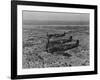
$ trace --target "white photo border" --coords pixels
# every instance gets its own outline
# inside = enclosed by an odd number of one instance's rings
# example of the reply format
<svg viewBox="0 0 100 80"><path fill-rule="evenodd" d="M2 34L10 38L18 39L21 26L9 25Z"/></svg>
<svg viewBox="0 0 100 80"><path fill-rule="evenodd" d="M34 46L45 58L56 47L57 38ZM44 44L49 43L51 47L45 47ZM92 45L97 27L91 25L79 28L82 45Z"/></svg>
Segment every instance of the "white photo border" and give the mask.
<svg viewBox="0 0 100 80"><path fill-rule="evenodd" d="M93 9L89 9L73 8L67 8L67 7L65 8L55 7L39 6L33 6L17 5L17 45L18 43L17 48L17 75L37 74L41 74L54 73L58 73L67 72L65 73L73 72L77 72L90 71L94 71L94 14L95 16L94 11ZM64 12L79 13L89 13L90 15L90 25L89 23L90 31L90 54L91 52L90 57L90 66L81 66L71 67L67 67L51 68L39 68L23 69L22 66L22 10L26 10L29 11L27 10L36 11L45 11L60 12Z"/></svg>

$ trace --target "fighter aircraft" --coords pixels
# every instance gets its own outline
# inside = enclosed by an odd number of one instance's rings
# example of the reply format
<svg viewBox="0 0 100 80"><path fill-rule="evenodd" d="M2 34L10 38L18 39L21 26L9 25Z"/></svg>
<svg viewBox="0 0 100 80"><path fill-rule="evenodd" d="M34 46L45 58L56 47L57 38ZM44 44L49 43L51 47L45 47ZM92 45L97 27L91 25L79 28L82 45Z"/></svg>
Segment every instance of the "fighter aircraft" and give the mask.
<svg viewBox="0 0 100 80"><path fill-rule="evenodd" d="M48 39L48 44L52 46L58 44L63 44L69 42L71 42L73 40L71 35L68 39L63 39L50 41Z"/></svg>
<svg viewBox="0 0 100 80"><path fill-rule="evenodd" d="M47 36L48 38L57 37L62 37L66 35L66 32L62 33L64 34L55 34L57 33L53 34L48 34L47 32Z"/></svg>
<svg viewBox="0 0 100 80"><path fill-rule="evenodd" d="M58 45L50 47L48 47L47 51L51 53L59 51L67 51L68 50L79 46L79 40L76 40L76 42L71 42L67 44L68 43L64 44Z"/></svg>

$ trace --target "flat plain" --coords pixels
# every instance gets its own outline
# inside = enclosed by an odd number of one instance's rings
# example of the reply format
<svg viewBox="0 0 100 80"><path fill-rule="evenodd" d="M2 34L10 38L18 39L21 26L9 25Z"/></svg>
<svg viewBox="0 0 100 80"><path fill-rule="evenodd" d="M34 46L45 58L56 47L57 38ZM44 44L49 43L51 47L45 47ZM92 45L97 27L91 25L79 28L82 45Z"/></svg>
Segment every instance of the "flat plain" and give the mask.
<svg viewBox="0 0 100 80"><path fill-rule="evenodd" d="M22 66L24 69L31 68L41 68L58 67L65 67L82 66L88 66L90 62L89 61L89 54L90 56L89 49L89 25L23 25L23 33L22 31L23 39L22 37L23 45L23 51L22 55L23 53L22 60ZM63 51L59 51L52 53L46 51L47 37L47 33L50 34L64 34L62 33L66 32L66 35L62 37L54 38L53 37L53 41L55 39L61 40L59 39L68 39L71 35L73 40L79 40L79 46L76 47L68 50Z"/></svg>

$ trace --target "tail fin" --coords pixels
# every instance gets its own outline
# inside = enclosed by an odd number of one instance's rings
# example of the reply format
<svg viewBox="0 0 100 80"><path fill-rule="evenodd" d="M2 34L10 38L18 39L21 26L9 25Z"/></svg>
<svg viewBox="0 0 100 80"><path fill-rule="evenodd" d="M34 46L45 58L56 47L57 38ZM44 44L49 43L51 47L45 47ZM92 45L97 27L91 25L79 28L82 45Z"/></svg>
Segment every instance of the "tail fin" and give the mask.
<svg viewBox="0 0 100 80"><path fill-rule="evenodd" d="M65 30L64 33L65 34L66 34Z"/></svg>
<svg viewBox="0 0 100 80"><path fill-rule="evenodd" d="M71 35L69 39L72 41L72 37Z"/></svg>
<svg viewBox="0 0 100 80"><path fill-rule="evenodd" d="M76 43L78 47L79 44L79 40L78 39Z"/></svg>

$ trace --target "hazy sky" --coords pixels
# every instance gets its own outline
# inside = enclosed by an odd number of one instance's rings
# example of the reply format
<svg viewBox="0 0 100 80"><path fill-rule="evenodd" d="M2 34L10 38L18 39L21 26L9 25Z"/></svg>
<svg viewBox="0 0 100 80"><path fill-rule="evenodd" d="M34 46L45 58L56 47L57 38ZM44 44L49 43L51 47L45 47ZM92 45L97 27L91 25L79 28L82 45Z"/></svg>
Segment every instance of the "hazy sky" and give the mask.
<svg viewBox="0 0 100 80"><path fill-rule="evenodd" d="M23 24L27 24L38 25L45 25L49 24L53 25L51 24L55 25L59 25L57 24L61 25L59 24L64 25L65 25L69 23L69 22L72 23L70 22L81 23L88 24L89 20L89 14L84 14L74 13L70 13L64 12L66 13L56 12L48 12L34 11L23 11Z"/></svg>

